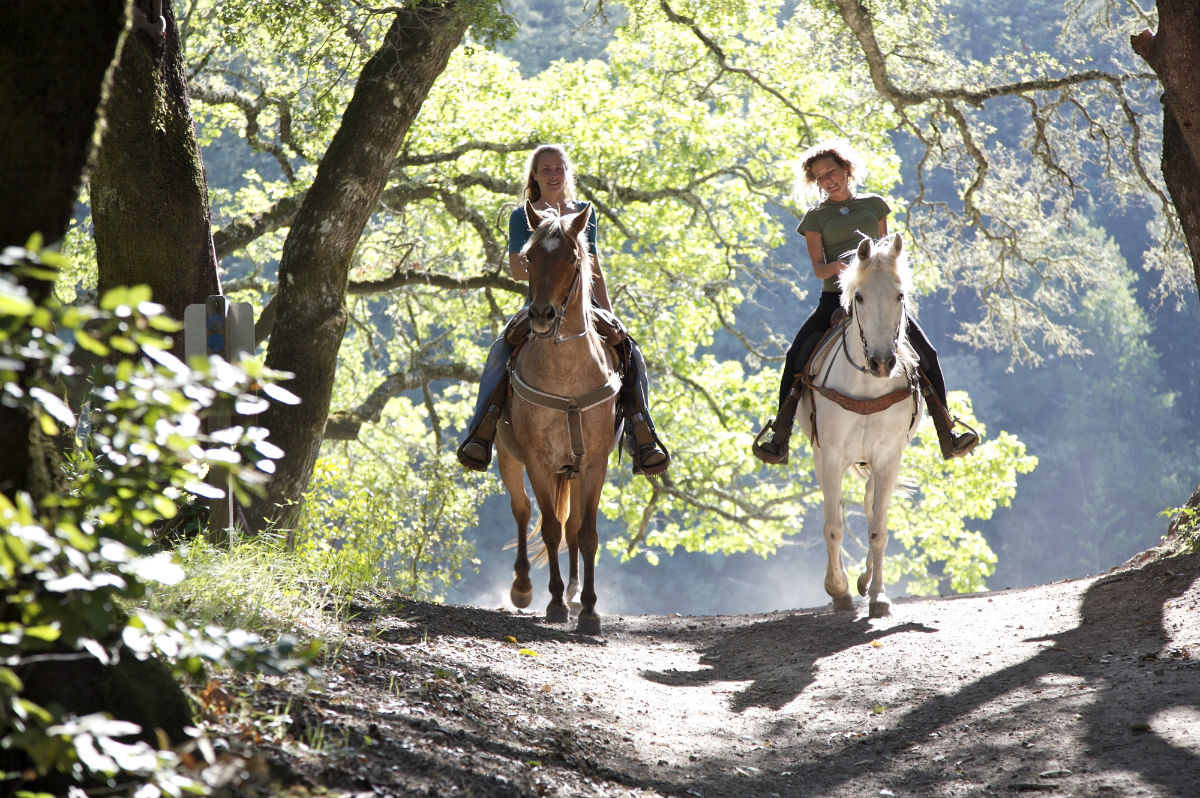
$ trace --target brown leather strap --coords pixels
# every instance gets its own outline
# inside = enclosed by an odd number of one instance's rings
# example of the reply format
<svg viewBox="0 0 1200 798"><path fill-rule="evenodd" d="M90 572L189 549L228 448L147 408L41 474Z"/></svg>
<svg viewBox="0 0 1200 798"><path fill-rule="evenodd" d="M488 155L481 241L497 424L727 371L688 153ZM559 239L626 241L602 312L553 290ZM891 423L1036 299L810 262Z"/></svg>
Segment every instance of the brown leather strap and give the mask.
<svg viewBox="0 0 1200 798"><path fill-rule="evenodd" d="M880 412L899 402L914 396L916 392L913 386L904 387L882 396L870 399L857 399L841 393L832 388L811 386L811 382L809 386L826 398L846 409L862 415L869 415Z"/></svg>
<svg viewBox="0 0 1200 798"><path fill-rule="evenodd" d="M528 385L520 376L516 369L510 367L510 376L514 394L534 405L566 413L569 434L573 455L577 463L584 453L581 413L618 394L621 386L621 377L613 372L605 383L583 394L569 397L545 392Z"/></svg>

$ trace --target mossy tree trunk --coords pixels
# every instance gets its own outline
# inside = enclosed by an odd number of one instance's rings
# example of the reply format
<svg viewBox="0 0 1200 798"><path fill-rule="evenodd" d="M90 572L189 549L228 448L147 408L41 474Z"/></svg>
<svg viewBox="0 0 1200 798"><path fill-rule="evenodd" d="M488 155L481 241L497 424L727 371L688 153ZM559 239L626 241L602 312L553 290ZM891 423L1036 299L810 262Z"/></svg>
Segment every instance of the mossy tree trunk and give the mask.
<svg viewBox="0 0 1200 798"><path fill-rule="evenodd" d="M467 30L468 18L456 0L399 9L382 45L361 71L353 96L286 239L280 260L275 319L265 365L296 375L286 386L302 400L297 406L275 404L259 419L270 431L271 440L285 451L266 495L246 513L251 525L260 530L274 522L287 524L311 477L329 410L338 352L347 322L345 302L351 259L362 233L386 185L397 153L427 94Z"/></svg>
<svg viewBox="0 0 1200 798"><path fill-rule="evenodd" d="M134 25L118 56L107 114L107 128L90 186L100 292L119 286L146 284L172 317L182 319L185 307L221 291L212 239L207 187L171 1L134 0ZM182 336L176 337L176 355L182 355Z"/></svg>

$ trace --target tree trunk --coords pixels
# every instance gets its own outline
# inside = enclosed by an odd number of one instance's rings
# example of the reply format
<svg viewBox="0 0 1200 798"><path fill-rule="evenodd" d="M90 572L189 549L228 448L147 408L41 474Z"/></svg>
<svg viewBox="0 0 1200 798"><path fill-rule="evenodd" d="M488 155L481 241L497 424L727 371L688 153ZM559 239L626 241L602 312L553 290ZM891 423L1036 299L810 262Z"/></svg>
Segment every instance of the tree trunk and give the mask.
<svg viewBox="0 0 1200 798"><path fill-rule="evenodd" d="M212 240L206 179L196 135L171 1L161 2L161 18L153 0L135 0L135 24L120 53L107 109L108 127L90 186L100 293L117 286L148 284L155 298L176 320L182 320L185 307L221 292ZM177 336L175 353L182 356L182 336ZM165 36L159 37L158 26L165 23Z"/></svg>
<svg viewBox="0 0 1200 798"><path fill-rule="evenodd" d="M26 244L31 233L40 232L48 244L58 242L66 232L93 144L104 81L125 24L127 0L6 0L0 6L0 154L0 247Z"/></svg>
<svg viewBox="0 0 1200 798"><path fill-rule="evenodd" d="M380 49L364 67L344 116L284 243L279 269L277 311L265 365L296 375L286 386L302 399L298 406L273 404L260 420L270 431L271 440L285 451L265 497L256 501L247 514L250 525L261 530L274 521L287 524L307 485L318 454L329 409L338 352L347 322L344 304L352 255L385 187L395 157L426 96L464 34L469 22L456 0L399 9Z"/></svg>
<svg viewBox="0 0 1200 798"><path fill-rule="evenodd" d="M1200 81L1196 80L1200 72L1200 5L1193 0L1157 0L1160 27L1157 33L1146 31L1132 38L1132 49L1147 62L1159 77L1164 89L1162 100L1164 108L1162 170L1191 253L1196 283L1200 289Z"/></svg>
<svg viewBox="0 0 1200 798"><path fill-rule="evenodd" d="M65 236L94 145L106 77L125 24L126 0L8 0L0 5L0 139L0 248L25 245L34 233L41 233L46 244L57 244ZM19 491L44 491L47 467L39 434L25 411L0 404L0 492L10 496ZM25 278L19 280L35 301L42 301L51 291L52 282Z"/></svg>
<svg viewBox="0 0 1200 798"><path fill-rule="evenodd" d="M1163 143L1162 166L1163 174L1191 254L1195 281L1200 291L1200 79L1200 5L1194 0L1157 0L1160 27L1156 35L1147 30L1131 39L1132 48L1156 71L1163 86ZM1188 505L1194 507L1200 492L1199 488Z"/></svg>

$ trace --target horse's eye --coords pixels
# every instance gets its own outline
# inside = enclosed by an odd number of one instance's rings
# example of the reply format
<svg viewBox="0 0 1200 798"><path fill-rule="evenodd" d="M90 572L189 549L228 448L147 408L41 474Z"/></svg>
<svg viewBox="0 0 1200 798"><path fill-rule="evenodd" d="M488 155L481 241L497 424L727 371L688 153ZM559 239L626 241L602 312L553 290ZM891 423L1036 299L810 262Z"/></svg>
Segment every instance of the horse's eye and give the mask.
<svg viewBox="0 0 1200 798"><path fill-rule="evenodd" d="M897 295L897 301L903 303L905 296L904 292L900 292Z"/></svg>
<svg viewBox="0 0 1200 798"><path fill-rule="evenodd" d="M863 301L863 297L860 293L856 293L854 299L855 303L862 303Z"/></svg>

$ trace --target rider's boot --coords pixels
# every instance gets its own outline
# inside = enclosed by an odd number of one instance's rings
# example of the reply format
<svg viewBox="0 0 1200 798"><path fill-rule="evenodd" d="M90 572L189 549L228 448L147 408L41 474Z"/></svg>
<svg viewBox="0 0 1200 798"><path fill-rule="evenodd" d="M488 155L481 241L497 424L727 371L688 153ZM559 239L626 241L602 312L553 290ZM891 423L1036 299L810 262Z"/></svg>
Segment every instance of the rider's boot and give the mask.
<svg viewBox="0 0 1200 798"><path fill-rule="evenodd" d="M922 393L925 399L936 430L942 454L945 460L967 456L979 442L978 433L963 422L950 416L945 402L932 388L926 380L921 379ZM968 429L964 432L956 433L952 429L960 422Z"/></svg>
<svg viewBox="0 0 1200 798"><path fill-rule="evenodd" d="M636 412L626 415L626 447L633 459L633 474L654 475L666 470L670 464L670 454L658 437L648 413Z"/></svg>
<svg viewBox="0 0 1200 798"><path fill-rule="evenodd" d="M633 457L633 474L652 475L661 473L669 467L671 459L670 453L658 437L648 408L648 384L643 356L631 337L626 339L618 347L618 352L624 367L619 403L625 418L625 447Z"/></svg>
<svg viewBox="0 0 1200 798"><path fill-rule="evenodd" d="M457 449L457 457L461 464L470 469L480 471L486 471L490 463L492 446L500 417L503 413L507 397L508 377L506 373L490 396L486 410L476 425L469 429L464 440Z"/></svg>
<svg viewBox="0 0 1200 798"><path fill-rule="evenodd" d="M779 408L777 417L769 421L756 437L752 447L755 456L764 462L770 464L788 464L788 447L797 409L802 393L803 383L797 378L793 383Z"/></svg>

